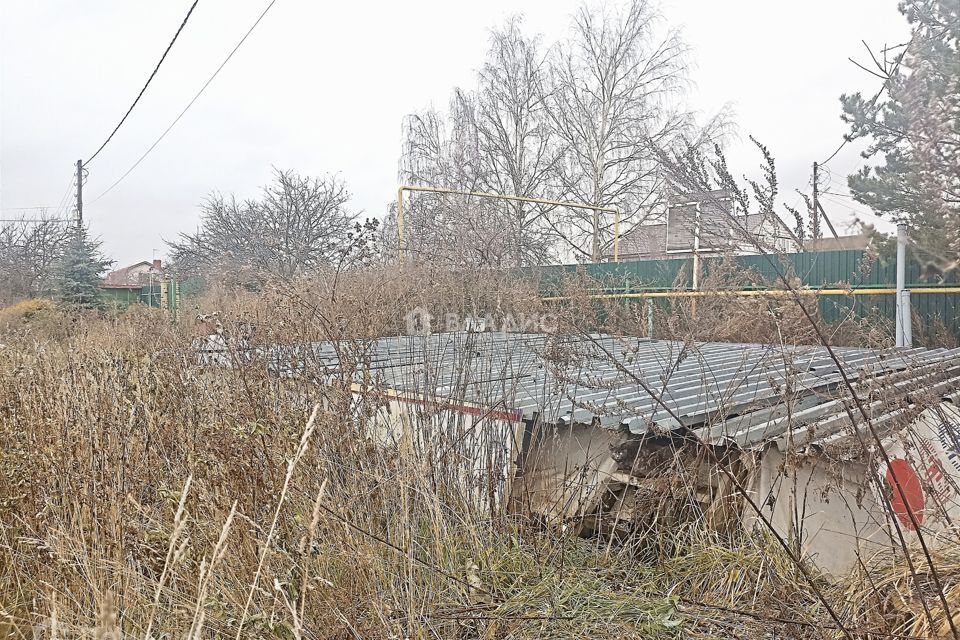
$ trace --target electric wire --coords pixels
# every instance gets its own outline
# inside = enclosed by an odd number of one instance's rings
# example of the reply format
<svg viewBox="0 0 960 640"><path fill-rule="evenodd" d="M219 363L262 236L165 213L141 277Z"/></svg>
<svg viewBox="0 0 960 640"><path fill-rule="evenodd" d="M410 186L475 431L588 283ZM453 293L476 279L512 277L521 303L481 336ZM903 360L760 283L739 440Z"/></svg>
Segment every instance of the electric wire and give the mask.
<svg viewBox="0 0 960 640"><path fill-rule="evenodd" d="M18 218L0 218L0 224L52 224L54 223L69 224L73 222L72 220L60 218L25 218L22 217Z"/></svg>
<svg viewBox="0 0 960 640"><path fill-rule="evenodd" d="M262 20L277 0L270 0L266 7L220 65L181 112L130 168L117 179L113 184L91 201L91 204L96 202L111 191L131 173L152 151L174 127L187 112L217 76Z"/></svg>
<svg viewBox="0 0 960 640"><path fill-rule="evenodd" d="M863 216L871 218L878 221L889 222L889 220L877 214L866 208L854 207L848 203L837 200L828 196L824 198L824 199L836 208L842 209L857 217Z"/></svg>
<svg viewBox="0 0 960 640"><path fill-rule="evenodd" d="M39 218L6 218L0 219L0 222L6 223L15 222L34 222L59 218L68 200L71 188L73 185L73 175L67 182L64 192L58 200L58 204L54 206L7 207L0 209L0 213L5 214L16 211L40 211L43 217ZM55 212L51 218L47 218L45 214L51 211Z"/></svg>
<svg viewBox="0 0 960 640"><path fill-rule="evenodd" d="M70 189L74 186L74 182L75 176L71 174L71 178L68 180L66 188L63 194L59 200L56 211L56 215L60 216L59 215L66 210L67 204L69 201Z"/></svg>
<svg viewBox="0 0 960 640"><path fill-rule="evenodd" d="M135 99L119 122L113 130L92 156L81 164L85 167L100 153L118 131L139 101L156 74L182 31L186 25L199 0L194 0L182 22L144 85Z"/></svg>
<svg viewBox="0 0 960 640"><path fill-rule="evenodd" d="M833 191L825 190L820 192L821 194L828 195L836 196L853 200L855 199L854 196Z"/></svg>

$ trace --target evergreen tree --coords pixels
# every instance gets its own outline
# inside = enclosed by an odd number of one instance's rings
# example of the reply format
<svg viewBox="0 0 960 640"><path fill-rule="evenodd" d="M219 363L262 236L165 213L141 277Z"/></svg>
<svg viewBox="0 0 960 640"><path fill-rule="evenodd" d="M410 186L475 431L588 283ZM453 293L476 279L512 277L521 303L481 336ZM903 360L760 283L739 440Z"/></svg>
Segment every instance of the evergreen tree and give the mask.
<svg viewBox="0 0 960 640"><path fill-rule="evenodd" d="M912 27L911 41L899 49L884 49L882 61L876 57L877 74L885 78L884 91L867 100L860 93L842 96L843 118L851 127L850 139L867 138L872 142L863 155L881 161L848 177L848 185L855 199L879 213L909 224L917 255L942 270L955 268L960 250L960 45L960 0L903 0L898 7Z"/></svg>
<svg viewBox="0 0 960 640"><path fill-rule="evenodd" d="M86 308L102 308L104 304L103 295L100 286L105 273L113 261L104 258L100 250L101 242L89 238L85 228L79 228L74 232L65 249L59 272L57 287L57 298L61 303Z"/></svg>

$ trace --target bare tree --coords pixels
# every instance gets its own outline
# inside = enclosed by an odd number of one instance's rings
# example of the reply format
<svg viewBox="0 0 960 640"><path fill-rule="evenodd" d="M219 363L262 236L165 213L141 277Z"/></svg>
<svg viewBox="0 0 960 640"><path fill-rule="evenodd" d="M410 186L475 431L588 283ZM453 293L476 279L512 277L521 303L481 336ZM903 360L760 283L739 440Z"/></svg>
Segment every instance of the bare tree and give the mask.
<svg viewBox="0 0 960 640"><path fill-rule="evenodd" d="M513 16L499 29L493 31L487 60L479 72L478 106L476 122L482 170L480 176L486 191L535 198L548 198L555 194L550 191L550 180L556 171L560 157L551 126L547 105L549 95L547 61L541 50L539 38L524 37L521 17ZM552 213L552 207L509 200L501 205L506 211L507 231L513 265L542 264L554 258L555 234L544 218Z"/></svg>
<svg viewBox="0 0 960 640"><path fill-rule="evenodd" d="M405 207L405 241L403 250L416 259L454 265L490 266L502 264L507 243L498 209L485 200L450 194L417 193L411 194ZM485 182L480 178L484 169L481 164L476 122L476 101L474 95L456 91L447 115L431 110L406 117L404 128L404 153L402 158L401 179L406 183L469 191L483 190ZM387 225L392 233L395 229L392 223Z"/></svg>
<svg viewBox="0 0 960 640"><path fill-rule="evenodd" d="M487 59L478 73L477 91L456 90L446 116L433 110L407 117L404 134L405 144L401 173L405 182L468 191L481 191L528 197L549 197L549 181L559 159L546 106L546 62L538 39L523 36L521 18L514 17L492 33ZM545 263L555 257L556 234L545 219L552 207L529 203L497 201L445 194L412 194L408 206L409 251L432 260L472 265L507 266Z"/></svg>
<svg viewBox="0 0 960 640"><path fill-rule="evenodd" d="M352 244L351 233L356 232L356 215L346 209L350 196L342 181L332 175L319 178L303 177L294 172L277 170L273 183L263 188L260 199L239 201L233 196L213 194L202 204L201 226L195 234L181 234L178 240L169 243L173 260L182 272L234 279L241 281L268 276L291 278L337 263L342 259L344 248Z"/></svg>
<svg viewBox="0 0 960 640"><path fill-rule="evenodd" d="M660 35L659 16L647 0L632 0L623 13L615 14L607 8L596 9L584 7L574 16L571 40L558 48L551 64L554 87L550 103L553 126L565 152L556 175L564 198L602 207L615 206L621 210L625 228L640 222L650 215L660 198L661 175L650 144L662 147L682 130L687 118L669 107L684 82L686 48L674 30ZM562 230L570 248L582 259L599 260L604 247L612 240L613 220L594 212L575 210L567 214Z"/></svg>
<svg viewBox="0 0 960 640"><path fill-rule="evenodd" d="M604 208L617 207L622 213L622 232L661 210L664 200L662 172L654 149L686 146L691 141L713 144L726 119L726 113L697 128L689 114L672 107L685 76L685 48L673 31L660 36L659 16L642 0L634 0L623 15L583 7L574 18L572 38L554 48L552 58L543 53L539 39L523 35L521 18L515 16L493 32L487 58L478 73L477 91L456 90L447 115L432 110L406 118L401 178L406 183L554 200L568 200ZM608 213L532 203L484 200L447 194L411 194L406 204L406 251L418 257L459 264L507 266L548 263L573 255L580 260L598 260L612 239L614 220Z"/></svg>
<svg viewBox="0 0 960 640"><path fill-rule="evenodd" d="M5 222L0 228L0 292L0 298L9 301L22 298L49 296L52 291L56 267L63 256L64 250L71 236L71 221L47 216L45 212L33 219L26 218Z"/></svg>

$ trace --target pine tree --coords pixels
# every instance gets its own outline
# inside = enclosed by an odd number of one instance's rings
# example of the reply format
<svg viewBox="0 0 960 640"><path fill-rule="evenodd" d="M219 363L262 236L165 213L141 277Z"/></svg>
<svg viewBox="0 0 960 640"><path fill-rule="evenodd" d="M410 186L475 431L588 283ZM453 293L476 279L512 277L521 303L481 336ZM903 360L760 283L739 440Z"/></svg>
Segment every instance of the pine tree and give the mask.
<svg viewBox="0 0 960 640"><path fill-rule="evenodd" d="M860 93L841 97L844 121L851 126L850 139L867 138L872 142L863 155L883 160L848 177L848 185L855 199L894 220L908 223L918 256L943 270L955 268L960 251L960 2L956 0L903 0L898 7L912 27L911 40L903 49L884 50L882 61L876 58L877 74L885 77L885 92L866 100Z"/></svg>
<svg viewBox="0 0 960 640"><path fill-rule="evenodd" d="M78 228L67 244L60 267L57 285L57 298L61 303L73 306L87 308L103 308L104 300L100 286L106 271L113 262L105 258L100 251L101 241L90 239L85 228Z"/></svg>

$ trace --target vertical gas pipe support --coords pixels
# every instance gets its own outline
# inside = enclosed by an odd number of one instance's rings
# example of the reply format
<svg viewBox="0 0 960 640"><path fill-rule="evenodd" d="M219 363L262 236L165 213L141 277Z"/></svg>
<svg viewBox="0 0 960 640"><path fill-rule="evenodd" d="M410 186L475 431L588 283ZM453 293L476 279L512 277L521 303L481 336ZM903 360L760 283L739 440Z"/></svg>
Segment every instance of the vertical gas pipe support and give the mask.
<svg viewBox="0 0 960 640"><path fill-rule="evenodd" d="M906 287L906 262L907 228L906 223L898 223L897 228L897 251L896 274L896 347L912 347L912 326L910 292Z"/></svg>
<svg viewBox="0 0 960 640"><path fill-rule="evenodd" d="M647 327L648 339L652 340L654 337L654 300L651 298L647 298L646 302L647 304Z"/></svg>
<svg viewBox="0 0 960 640"><path fill-rule="evenodd" d="M618 208L615 212L614 231L613 251L614 253L614 262L619 264L619 251L620 229L620 212Z"/></svg>
<svg viewBox="0 0 960 640"><path fill-rule="evenodd" d="M701 266L699 253L700 241L700 225L701 221L700 212L700 203L697 202L695 212L694 236L693 243L693 264L692 285L693 291L698 291L700 287L700 274ZM697 299L695 297L691 299L691 314L694 321L697 317Z"/></svg>
<svg viewBox="0 0 960 640"><path fill-rule="evenodd" d="M404 245L404 222L403 199L403 193L404 189L401 185L397 192L397 200L398 250L399 262L401 266L403 266L404 258L403 243Z"/></svg>

